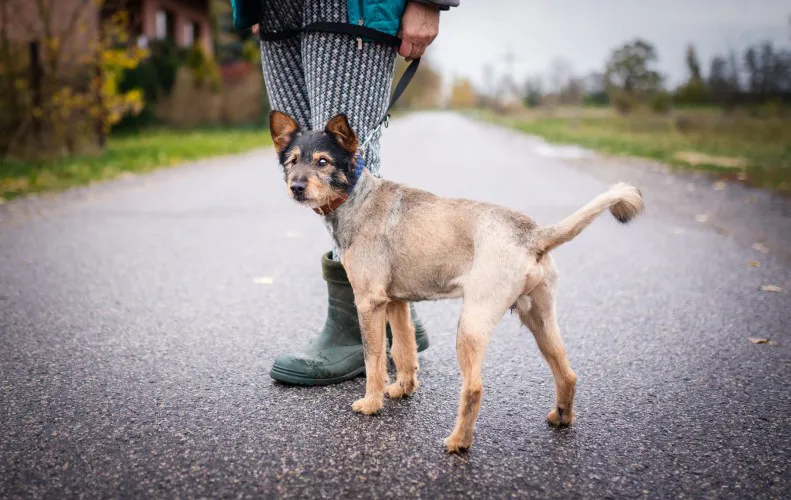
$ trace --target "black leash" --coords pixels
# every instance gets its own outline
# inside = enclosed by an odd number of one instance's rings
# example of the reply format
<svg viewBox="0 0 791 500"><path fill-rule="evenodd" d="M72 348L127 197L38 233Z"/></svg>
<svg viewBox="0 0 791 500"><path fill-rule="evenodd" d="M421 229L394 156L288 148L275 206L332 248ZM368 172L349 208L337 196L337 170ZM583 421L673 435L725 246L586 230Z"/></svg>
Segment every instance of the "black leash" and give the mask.
<svg viewBox="0 0 791 500"><path fill-rule="evenodd" d="M302 32L310 31L315 32L329 32L353 35L360 43L363 37L384 44L389 45L397 49L400 47L402 40L398 37L367 27L348 23L326 22L315 22L301 28L290 28L282 31L264 32L263 23L259 21L259 33L262 41L282 41L298 35ZM371 135L388 122L391 110L408 86L419 67L420 58L415 58L408 66L398 81L384 114L372 129L368 138L362 143L366 145Z"/></svg>

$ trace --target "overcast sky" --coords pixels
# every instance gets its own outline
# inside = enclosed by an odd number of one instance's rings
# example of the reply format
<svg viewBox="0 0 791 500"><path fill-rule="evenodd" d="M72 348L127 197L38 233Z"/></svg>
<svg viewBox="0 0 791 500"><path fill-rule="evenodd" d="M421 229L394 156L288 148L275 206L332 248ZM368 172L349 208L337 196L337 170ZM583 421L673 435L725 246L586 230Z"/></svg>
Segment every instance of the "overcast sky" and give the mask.
<svg viewBox="0 0 791 500"><path fill-rule="evenodd" d="M791 0L596 0L461 0L461 7L442 14L439 37L428 51L428 56L450 81L454 75L470 77L477 86L483 83L483 68L487 63L492 64L498 74L503 70L506 52L511 51L515 57L514 72L520 82L529 74L546 74L551 61L560 56L570 61L576 74L584 75L594 70L601 70L613 48L639 36L655 45L659 55L659 67L672 84L682 81L687 73L684 60L686 44L692 43L696 46L705 72L712 55L726 52L731 48L739 50L751 43L768 40L787 47L791 44Z"/></svg>

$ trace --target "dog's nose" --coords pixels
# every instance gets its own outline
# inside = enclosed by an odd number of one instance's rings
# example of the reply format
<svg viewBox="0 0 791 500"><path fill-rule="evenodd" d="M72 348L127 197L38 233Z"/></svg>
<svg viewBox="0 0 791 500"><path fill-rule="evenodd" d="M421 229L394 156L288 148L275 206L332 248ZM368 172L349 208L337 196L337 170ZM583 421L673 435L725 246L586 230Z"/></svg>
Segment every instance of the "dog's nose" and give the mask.
<svg viewBox="0 0 791 500"><path fill-rule="evenodd" d="M303 179L298 179L291 182L290 189L294 195L300 195L304 194L306 188L307 182Z"/></svg>

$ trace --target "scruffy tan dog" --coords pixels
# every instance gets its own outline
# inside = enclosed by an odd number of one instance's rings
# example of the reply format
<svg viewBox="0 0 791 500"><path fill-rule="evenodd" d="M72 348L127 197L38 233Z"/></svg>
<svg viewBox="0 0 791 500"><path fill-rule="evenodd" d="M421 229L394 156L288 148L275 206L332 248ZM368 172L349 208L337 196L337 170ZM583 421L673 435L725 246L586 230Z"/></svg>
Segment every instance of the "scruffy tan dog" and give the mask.
<svg viewBox="0 0 791 500"><path fill-rule="evenodd" d="M626 223L642 211L643 203L640 191L621 182L557 224L539 227L532 219L514 210L476 201L443 198L424 191L376 178L360 168L357 139L344 114L330 120L323 131L302 131L290 116L276 111L270 114L270 129L284 172L290 196L323 216L332 233L354 292L365 349L366 395L352 404L354 411L371 416L382 409L385 395L394 399L412 394L418 388L418 362L415 335L408 307L410 301L464 298L457 334L457 355L463 379L455 428L445 440L446 451L455 452L470 448L482 394L481 368L489 336L506 311L515 309L524 325L529 328L552 371L556 386L556 404L546 417L552 426L569 425L574 420L573 405L576 377L567 360L556 318L557 270L549 251L574 238L601 213L608 209L618 221ZM397 369L396 382L387 385L385 320L389 321L393 332L392 356Z"/></svg>

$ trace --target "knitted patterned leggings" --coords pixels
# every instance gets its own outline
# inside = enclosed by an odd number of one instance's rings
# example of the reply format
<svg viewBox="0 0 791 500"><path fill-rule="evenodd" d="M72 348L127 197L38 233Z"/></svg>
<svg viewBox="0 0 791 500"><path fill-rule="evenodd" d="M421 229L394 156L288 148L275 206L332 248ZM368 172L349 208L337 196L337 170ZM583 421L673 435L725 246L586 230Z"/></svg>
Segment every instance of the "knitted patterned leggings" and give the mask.
<svg viewBox="0 0 791 500"><path fill-rule="evenodd" d="M360 49L355 39L349 35L330 33L311 32L283 41L261 43L264 76L271 109L285 112L294 117L303 129L317 129L324 126L331 117L343 111L360 139L365 137L385 111L393 76L396 53L394 48L370 42L364 43ZM347 22L346 0L277 0L264 2L263 22L265 31L279 31L286 28L297 28L316 21ZM368 142L366 154L366 167L376 176L380 176L379 133ZM332 259L338 261L337 249L333 248Z"/></svg>
<svg viewBox="0 0 791 500"><path fill-rule="evenodd" d="M303 129L317 129L324 126L331 117L342 112L347 115L360 140L365 137L386 109L392 81L396 54L394 48L371 42L364 42L360 50L354 37L343 34L311 32L283 41L261 43L264 76L271 108L285 112L294 117ZM264 2L264 30L269 31L300 27L316 21L347 22L346 0L278 0ZM375 175L380 176L379 137L373 137L369 143L366 154L366 166Z"/></svg>

